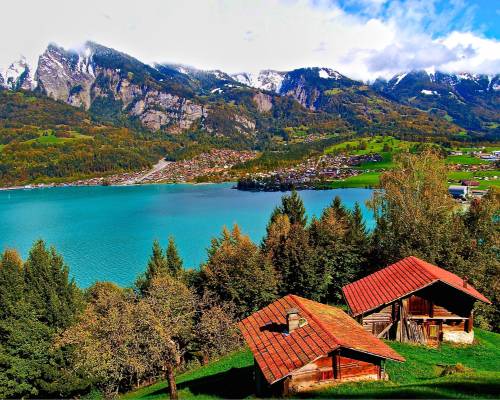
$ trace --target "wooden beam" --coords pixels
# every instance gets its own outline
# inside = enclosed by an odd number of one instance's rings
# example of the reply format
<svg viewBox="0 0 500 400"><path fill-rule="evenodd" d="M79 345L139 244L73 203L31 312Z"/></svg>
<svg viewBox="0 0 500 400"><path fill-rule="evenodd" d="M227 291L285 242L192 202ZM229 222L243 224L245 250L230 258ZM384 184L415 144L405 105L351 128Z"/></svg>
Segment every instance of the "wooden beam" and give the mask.
<svg viewBox="0 0 500 400"><path fill-rule="evenodd" d="M393 326L394 322L391 323L384 328L377 336L377 338L381 338L384 334L388 332L389 329Z"/></svg>

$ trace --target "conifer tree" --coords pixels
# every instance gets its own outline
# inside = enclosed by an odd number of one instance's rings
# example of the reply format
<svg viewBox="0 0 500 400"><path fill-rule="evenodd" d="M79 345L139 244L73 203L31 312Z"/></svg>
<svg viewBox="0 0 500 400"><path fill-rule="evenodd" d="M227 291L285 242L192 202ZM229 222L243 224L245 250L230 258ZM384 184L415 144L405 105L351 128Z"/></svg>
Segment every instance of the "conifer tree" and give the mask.
<svg viewBox="0 0 500 400"><path fill-rule="evenodd" d="M299 224L305 227L307 223L307 218L304 204L297 191L293 190L290 195L286 195L282 196L281 205L275 208L272 214L270 219L270 223L274 222L278 214L282 214L287 215L291 224Z"/></svg>
<svg viewBox="0 0 500 400"><path fill-rule="evenodd" d="M23 298L25 289L23 263L21 258L15 250L11 250L7 249L2 255L0 261L0 319L4 319L14 314L18 304Z"/></svg>
<svg viewBox="0 0 500 400"><path fill-rule="evenodd" d="M149 287L152 280L157 277L162 277L169 275L169 272L167 264L167 260L162 249L158 240L154 240L152 248L152 253L148 261L147 267L145 272L140 275L137 279L135 283L136 288L143 294L146 293Z"/></svg>
<svg viewBox="0 0 500 400"><path fill-rule="evenodd" d="M48 250L43 240L38 240L34 244L30 251L25 266L26 300L37 312L41 321L52 327L63 328L69 325L72 321L76 313L81 306L81 295L74 281L69 279L69 271L62 258L53 247Z"/></svg>
<svg viewBox="0 0 500 400"><path fill-rule="evenodd" d="M168 242L166 253L166 259L167 269L170 274L175 277L179 276L183 269L183 263L181 258L179 254L173 237L169 237Z"/></svg>

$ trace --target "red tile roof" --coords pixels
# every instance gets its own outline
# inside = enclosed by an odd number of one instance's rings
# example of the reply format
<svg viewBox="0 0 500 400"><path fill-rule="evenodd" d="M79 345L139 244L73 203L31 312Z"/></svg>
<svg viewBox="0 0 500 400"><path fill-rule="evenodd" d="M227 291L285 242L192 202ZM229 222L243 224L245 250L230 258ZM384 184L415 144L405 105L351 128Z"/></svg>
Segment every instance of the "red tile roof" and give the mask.
<svg viewBox="0 0 500 400"><path fill-rule="evenodd" d="M269 383L273 383L285 377L295 370L326 354L343 347L370 354L383 358L401 361L405 359L383 342L364 330L362 326L340 309L319 303L294 295L287 295L251 315L243 320L238 324L242 333L265 377ZM286 331L286 313L293 308L297 308L300 316L308 320L306 325L296 329L290 335Z"/></svg>
<svg viewBox="0 0 500 400"><path fill-rule="evenodd" d="M392 302L407 295L439 281L449 285L485 303L492 303L469 284L464 288L463 279L452 273L413 256L409 256L385 268L343 287L343 293L353 315L356 316Z"/></svg>

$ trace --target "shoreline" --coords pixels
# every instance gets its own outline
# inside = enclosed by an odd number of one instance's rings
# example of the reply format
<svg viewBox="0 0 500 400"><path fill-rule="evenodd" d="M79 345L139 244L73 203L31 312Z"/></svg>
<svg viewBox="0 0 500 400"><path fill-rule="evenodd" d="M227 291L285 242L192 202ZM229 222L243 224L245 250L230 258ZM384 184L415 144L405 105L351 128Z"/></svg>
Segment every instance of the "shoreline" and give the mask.
<svg viewBox="0 0 500 400"><path fill-rule="evenodd" d="M241 189L237 187L237 181L231 180L224 181L200 182L195 182L191 181L183 182L144 182L117 184L109 184L105 185L101 184L83 184L61 183L33 184L29 184L16 186L0 187L0 192L16 191L21 190L30 190L54 188L77 187L131 187L155 185L190 185L197 186L223 184L233 184L232 189L244 192L264 192L268 193L277 192L288 192L292 190L292 188L278 189ZM376 187L367 185L362 187L354 184L352 185L348 184L336 187L329 187L326 185L293 188L296 191L311 190L319 191L341 189L375 189ZM339 181L331 181L335 183Z"/></svg>

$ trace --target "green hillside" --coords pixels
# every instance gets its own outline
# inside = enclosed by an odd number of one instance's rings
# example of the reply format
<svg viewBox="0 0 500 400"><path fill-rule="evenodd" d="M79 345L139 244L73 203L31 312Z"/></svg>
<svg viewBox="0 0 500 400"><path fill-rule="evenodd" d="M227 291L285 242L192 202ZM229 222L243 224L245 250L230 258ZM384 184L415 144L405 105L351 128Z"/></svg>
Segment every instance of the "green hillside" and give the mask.
<svg viewBox="0 0 500 400"><path fill-rule="evenodd" d="M391 346L407 359L405 363L387 362L387 370L391 381L383 382L349 383L315 392L308 393L303 397L348 398L497 398L500 393L500 335L476 328L475 332L477 344L470 346L443 344L437 349L422 346L392 342L388 342ZM180 398L205 398L209 399L253 397L253 383L252 379L253 359L251 352L247 349L229 355L207 365L179 375L177 379ZM126 399L145 399L164 398L167 393L165 381L131 392L122 397Z"/></svg>

